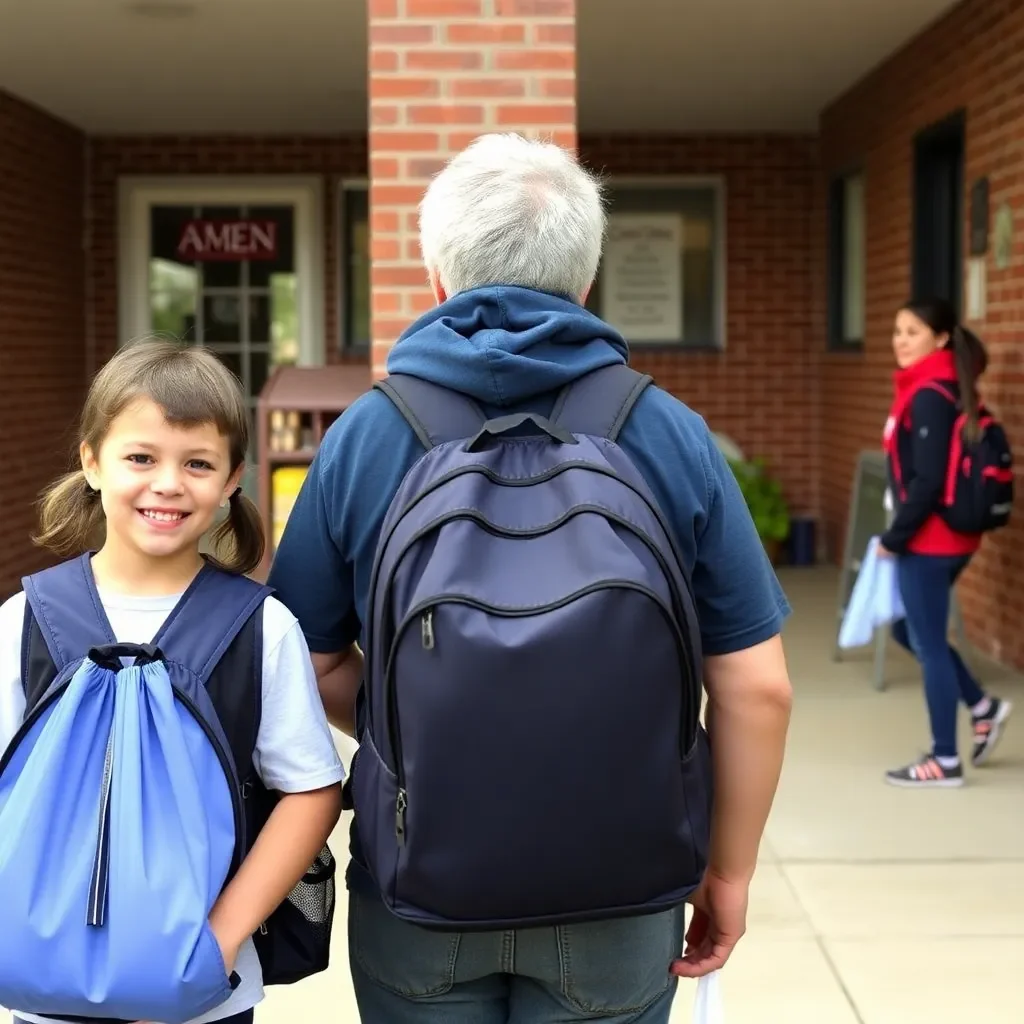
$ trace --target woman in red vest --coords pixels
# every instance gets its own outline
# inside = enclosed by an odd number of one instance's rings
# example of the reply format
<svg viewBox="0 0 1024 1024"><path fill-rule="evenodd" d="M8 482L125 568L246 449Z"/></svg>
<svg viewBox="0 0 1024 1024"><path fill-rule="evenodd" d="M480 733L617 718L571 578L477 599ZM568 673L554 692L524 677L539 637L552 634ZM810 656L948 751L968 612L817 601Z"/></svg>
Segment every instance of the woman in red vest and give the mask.
<svg viewBox="0 0 1024 1024"><path fill-rule="evenodd" d="M963 785L964 775L956 738L958 704L962 700L971 712L974 735L972 763L980 766L990 757L1012 708L1009 702L986 694L947 639L951 589L980 545L981 535L954 532L937 513L945 485L956 421L963 411L968 434L978 431L979 401L976 383L988 364L982 341L959 323L952 305L939 298L910 302L898 311L892 340L896 362L894 400L884 432L893 520L881 540L881 552L898 558L897 576L906 614L892 629L895 639L914 654L921 666L933 740L932 750L918 762L887 772L887 782L904 787L950 787Z"/></svg>

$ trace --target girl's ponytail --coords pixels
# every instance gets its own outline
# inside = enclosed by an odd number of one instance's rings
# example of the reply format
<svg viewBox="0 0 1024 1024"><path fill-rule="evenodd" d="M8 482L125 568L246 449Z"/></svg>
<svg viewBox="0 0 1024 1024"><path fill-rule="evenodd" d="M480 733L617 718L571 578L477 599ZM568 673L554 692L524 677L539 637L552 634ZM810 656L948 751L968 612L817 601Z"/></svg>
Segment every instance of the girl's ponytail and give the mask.
<svg viewBox="0 0 1024 1024"><path fill-rule="evenodd" d="M32 538L34 543L62 557L74 556L99 545L104 516L99 492L92 490L87 483L84 472L80 468L61 477L44 491L39 502L40 530Z"/></svg>
<svg viewBox="0 0 1024 1024"><path fill-rule="evenodd" d="M951 333L951 343L953 350L962 404L966 417L966 438L970 443L975 441L980 437L979 418L979 396L977 386L977 380L987 367L987 354L983 343L968 329L957 323Z"/></svg>
<svg viewBox="0 0 1024 1024"><path fill-rule="evenodd" d="M226 571L242 575L253 571L262 561L266 546L266 535L261 515L255 504L241 492L241 488L236 488L229 501L229 514L214 530L212 536L216 564Z"/></svg>

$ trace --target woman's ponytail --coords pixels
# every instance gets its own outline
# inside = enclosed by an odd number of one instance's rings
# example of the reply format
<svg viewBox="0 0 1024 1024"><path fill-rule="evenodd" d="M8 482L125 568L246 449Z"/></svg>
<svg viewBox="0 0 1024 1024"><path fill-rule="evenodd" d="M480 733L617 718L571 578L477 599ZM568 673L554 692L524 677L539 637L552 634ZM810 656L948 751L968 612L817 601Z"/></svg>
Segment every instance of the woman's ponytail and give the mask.
<svg viewBox="0 0 1024 1024"><path fill-rule="evenodd" d="M216 564L226 571L242 575L251 572L261 564L266 548L266 534L261 515L256 505L237 488L230 498L228 516L213 530L212 537Z"/></svg>
<svg viewBox="0 0 1024 1024"><path fill-rule="evenodd" d="M970 443L975 441L980 437L979 416L979 398L977 381L987 367L987 354L983 342L968 329L958 323L953 329L950 340L953 350L962 405L966 416L966 438Z"/></svg>

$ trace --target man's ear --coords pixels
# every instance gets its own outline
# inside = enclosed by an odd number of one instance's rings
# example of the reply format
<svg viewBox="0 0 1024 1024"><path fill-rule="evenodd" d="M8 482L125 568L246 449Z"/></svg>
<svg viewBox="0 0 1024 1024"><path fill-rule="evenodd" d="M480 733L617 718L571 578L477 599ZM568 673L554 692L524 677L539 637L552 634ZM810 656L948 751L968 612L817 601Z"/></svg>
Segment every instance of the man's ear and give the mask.
<svg viewBox="0 0 1024 1024"><path fill-rule="evenodd" d="M440 282L436 269L429 269L428 274L429 284L437 304L441 304L446 301L448 297L446 292Z"/></svg>

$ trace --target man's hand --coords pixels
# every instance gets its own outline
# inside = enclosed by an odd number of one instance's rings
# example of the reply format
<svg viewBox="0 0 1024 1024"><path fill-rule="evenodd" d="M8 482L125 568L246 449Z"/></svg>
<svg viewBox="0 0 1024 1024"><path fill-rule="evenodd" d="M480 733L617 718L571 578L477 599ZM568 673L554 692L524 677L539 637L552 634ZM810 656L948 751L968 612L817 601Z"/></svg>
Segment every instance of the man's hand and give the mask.
<svg viewBox="0 0 1024 1024"><path fill-rule="evenodd" d="M876 553L878 558L886 559L894 557L894 553L885 547L880 540L876 545Z"/></svg>
<svg viewBox="0 0 1024 1024"><path fill-rule="evenodd" d="M708 872L699 888L690 901L694 907L692 920L685 937L686 945L683 957L674 961L669 969L673 975L685 978L697 978L711 973L724 966L746 929L749 883L745 881L730 881Z"/></svg>

